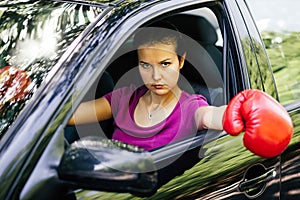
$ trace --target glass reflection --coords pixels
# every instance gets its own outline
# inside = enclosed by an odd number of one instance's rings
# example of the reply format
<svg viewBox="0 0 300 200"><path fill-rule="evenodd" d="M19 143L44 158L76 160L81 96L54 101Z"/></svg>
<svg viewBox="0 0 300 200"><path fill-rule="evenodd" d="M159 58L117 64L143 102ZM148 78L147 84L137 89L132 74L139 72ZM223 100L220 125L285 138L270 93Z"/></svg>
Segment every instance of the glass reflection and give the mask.
<svg viewBox="0 0 300 200"><path fill-rule="evenodd" d="M5 85L7 79L14 79L14 83L6 87L1 87L2 92L1 96L0 125L0 137L3 135L22 109L26 103L44 80L48 73L71 43L90 22L94 21L103 10L102 8L75 4L69 4L65 3L36 1L37 2L27 1L22 1L17 4L12 1L2 1L0 11L0 70L7 66L12 66L15 70L24 72L30 81L29 85L15 78L18 76L8 75L6 70L2 70L0 84ZM8 87L10 92L10 96L14 95L18 96L17 88L24 88L25 85L27 93L21 98L9 97L13 100L7 100L8 96Z"/></svg>

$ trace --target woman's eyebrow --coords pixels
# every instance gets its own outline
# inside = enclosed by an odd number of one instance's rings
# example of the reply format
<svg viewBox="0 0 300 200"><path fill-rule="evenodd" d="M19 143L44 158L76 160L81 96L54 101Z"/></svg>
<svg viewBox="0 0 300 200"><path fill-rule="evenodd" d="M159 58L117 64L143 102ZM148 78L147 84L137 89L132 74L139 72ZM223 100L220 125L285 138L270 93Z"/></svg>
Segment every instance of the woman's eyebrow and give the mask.
<svg viewBox="0 0 300 200"><path fill-rule="evenodd" d="M142 64L150 64L144 61L141 61L140 59L139 63Z"/></svg>
<svg viewBox="0 0 300 200"><path fill-rule="evenodd" d="M167 58L159 62L161 63L173 60L171 58Z"/></svg>
<svg viewBox="0 0 300 200"><path fill-rule="evenodd" d="M164 59L158 62L160 63L167 62L169 62L173 59L169 58L165 58L167 59ZM140 60L139 63L142 64L151 64L147 62L145 62L147 61Z"/></svg>

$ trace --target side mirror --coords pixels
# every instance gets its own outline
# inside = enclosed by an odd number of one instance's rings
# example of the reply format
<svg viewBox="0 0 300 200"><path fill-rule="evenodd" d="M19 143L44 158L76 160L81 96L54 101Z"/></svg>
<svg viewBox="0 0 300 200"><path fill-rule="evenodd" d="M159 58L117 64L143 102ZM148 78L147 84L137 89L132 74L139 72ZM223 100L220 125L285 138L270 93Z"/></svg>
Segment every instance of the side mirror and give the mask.
<svg viewBox="0 0 300 200"><path fill-rule="evenodd" d="M142 195L146 195L155 192L157 184L157 173L150 153L134 146L125 144L114 140L102 139L95 137L88 137L75 142L65 151L58 168L58 174L60 179L66 181L71 182L71 184L84 189L118 192L128 192Z"/></svg>

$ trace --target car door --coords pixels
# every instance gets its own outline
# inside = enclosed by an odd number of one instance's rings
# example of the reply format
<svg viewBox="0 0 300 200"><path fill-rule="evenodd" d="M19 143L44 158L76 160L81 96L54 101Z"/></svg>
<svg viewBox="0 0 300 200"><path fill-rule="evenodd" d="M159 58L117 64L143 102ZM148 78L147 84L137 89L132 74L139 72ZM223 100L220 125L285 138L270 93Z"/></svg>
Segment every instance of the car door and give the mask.
<svg viewBox="0 0 300 200"><path fill-rule="evenodd" d="M186 199L196 198L207 199L246 199L250 198L265 199L279 199L280 183L280 157L276 157L271 159L265 159L255 155L250 152L243 146L242 135L235 137L229 136L224 132L209 130L208 131L199 133L194 137L162 147L151 152L152 157L155 164L158 168L158 173L161 173L165 179L156 193L148 197L150 199L171 199L175 198ZM145 7L132 15L120 25L118 32L127 33L123 39L129 38L131 33L137 28L154 20L158 20L179 14L190 14L195 12L202 16L207 16L207 10L212 13L217 22L221 37L221 46L219 46L223 55L222 64L222 72L218 71L220 77L222 77L223 103L227 103L237 92L253 87L253 88L264 89L260 78L254 80L248 69L254 71L257 75L260 64L264 63L268 67L268 63L267 57L262 57L262 61L256 62L258 58L256 53L252 51L253 45L253 41L248 42L249 38L254 37L249 32L249 28L246 23L245 15L249 15L248 10L241 11L239 7L241 2L226 1L222 3L210 1L169 1L150 5L144 4ZM104 192L94 193L90 191L80 190L75 194L80 197L90 197L102 199L116 198L120 199L125 198L134 198L134 196L128 194L106 193ZM268 78L270 86L267 90L271 95L276 96L275 88L273 83L271 71L269 71ZM205 77L208 81L215 80L214 77ZM208 51L205 55L214 61ZM113 69L108 67L107 70L113 73ZM196 54L201 50L192 52ZM201 11L203 7L205 11ZM250 83L258 83L255 85ZM198 56L204 59L205 57Z"/></svg>

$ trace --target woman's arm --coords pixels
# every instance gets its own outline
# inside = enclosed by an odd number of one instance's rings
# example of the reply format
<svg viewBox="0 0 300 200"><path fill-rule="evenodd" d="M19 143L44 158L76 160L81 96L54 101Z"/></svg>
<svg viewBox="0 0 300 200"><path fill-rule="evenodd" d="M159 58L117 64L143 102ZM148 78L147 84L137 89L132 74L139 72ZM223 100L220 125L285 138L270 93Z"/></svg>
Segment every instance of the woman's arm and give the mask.
<svg viewBox="0 0 300 200"><path fill-rule="evenodd" d="M71 125L88 123L106 120L112 117L112 111L109 103L106 98L103 97L98 99L86 102L81 103L77 109L73 114L68 123L68 125Z"/></svg>
<svg viewBox="0 0 300 200"><path fill-rule="evenodd" d="M223 124L222 122L224 113L227 107L226 105L218 107L212 106L203 106L198 108L195 115L196 122L198 123L198 128L199 130L206 129L210 129L223 130Z"/></svg>

